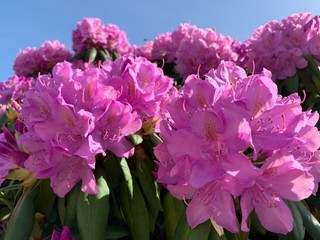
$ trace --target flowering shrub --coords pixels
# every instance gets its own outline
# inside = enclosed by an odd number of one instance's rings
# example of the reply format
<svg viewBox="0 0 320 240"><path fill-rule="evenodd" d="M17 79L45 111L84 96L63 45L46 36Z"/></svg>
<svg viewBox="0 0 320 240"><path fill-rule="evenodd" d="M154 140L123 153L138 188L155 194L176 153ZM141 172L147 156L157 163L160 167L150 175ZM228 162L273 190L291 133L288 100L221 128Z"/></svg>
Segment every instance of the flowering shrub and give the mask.
<svg viewBox="0 0 320 240"><path fill-rule="evenodd" d="M277 95L277 88L271 79L271 73L266 71L261 74L247 76L244 70L230 62L224 62L219 65L217 69L209 72L203 81L193 74L187 78L177 97L167 106L171 117L167 122L162 122L161 136L165 142L156 147L155 151L159 164L157 180L166 186L172 195L180 199L192 199L187 206L187 215L189 224L194 227L212 217L218 224L232 232L238 232L236 216L233 198L240 197L240 203L242 215L241 230L249 231L246 222L250 212L254 209L263 226L269 231L281 233L287 233L293 230L293 218L283 199L298 201L306 198L317 191L319 159L320 134L315 126L318 113L302 112L299 98L295 93L285 98ZM178 146L188 146L185 150Z"/></svg>
<svg viewBox="0 0 320 240"><path fill-rule="evenodd" d="M175 31L162 34L142 46L130 45L124 32L112 23L106 26L97 18L83 18L72 33L73 56L59 41L45 41L39 49L27 48L18 54L14 63L15 75L0 84L0 120L2 129L0 133L0 233L6 239L131 239L137 240L158 239L204 239L320 239L319 208L320 155L319 114L320 109L319 32L319 20L308 13L291 15L281 22L273 21L257 29L249 39L243 43L224 36L212 29L201 29L189 24L181 24Z"/></svg>

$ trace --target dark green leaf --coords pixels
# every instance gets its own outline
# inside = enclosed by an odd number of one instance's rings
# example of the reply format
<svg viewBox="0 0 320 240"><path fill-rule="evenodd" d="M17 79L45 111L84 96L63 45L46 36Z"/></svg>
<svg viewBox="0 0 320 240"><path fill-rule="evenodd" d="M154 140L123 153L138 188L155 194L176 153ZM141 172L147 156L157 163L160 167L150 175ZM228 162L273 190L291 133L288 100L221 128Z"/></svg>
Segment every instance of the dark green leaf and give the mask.
<svg viewBox="0 0 320 240"><path fill-rule="evenodd" d="M185 206L183 202L175 198L168 192L165 196L163 200L164 220L166 235L168 240L170 240L174 239L174 235L176 230L176 227L182 214L184 214L185 210Z"/></svg>
<svg viewBox="0 0 320 240"><path fill-rule="evenodd" d="M4 240L29 240L29 238L32 232L35 219L35 209L33 199L31 195L31 190L26 190L19 199L14 209L9 221L7 230L5 234Z"/></svg>
<svg viewBox="0 0 320 240"><path fill-rule="evenodd" d="M302 217L305 228L309 235L313 237L313 239L320 239L320 225L318 221L311 213L304 204L303 202L292 202L297 208L299 211Z"/></svg>
<svg viewBox="0 0 320 240"><path fill-rule="evenodd" d="M104 239L106 234L106 230L108 221L109 207L109 188L105 179L99 171L96 176L96 180L99 191L96 195L89 195L81 191L79 194L77 204L77 221L81 238L83 240L88 240L93 239L97 240Z"/></svg>
<svg viewBox="0 0 320 240"><path fill-rule="evenodd" d="M158 214L158 213L161 209L161 207L157 184L152 174L153 166L153 162L152 164L149 158L140 159L136 157L135 160L135 164L137 173L142 191L146 199L146 205L148 210L149 216L150 232L153 232Z"/></svg>
<svg viewBox="0 0 320 240"><path fill-rule="evenodd" d="M77 211L77 203L80 191L81 191L80 186L80 184L77 184L67 195L65 198L65 212L64 219L62 223L67 226L71 227L74 223L76 221Z"/></svg>
<svg viewBox="0 0 320 240"><path fill-rule="evenodd" d="M123 173L120 164L120 160L116 157L112 155L108 157L106 157L103 161L103 163L104 171L106 175L111 188L115 188L119 186L122 181L123 177Z"/></svg>
<svg viewBox="0 0 320 240"><path fill-rule="evenodd" d="M50 185L50 180L42 180L39 185L39 191L36 198L35 203L35 207L36 211L41 213L47 217L53 208L55 199L55 195Z"/></svg>
<svg viewBox="0 0 320 240"><path fill-rule="evenodd" d="M134 178L132 181L133 185L133 196L131 193L126 182L123 182L120 187L120 206L127 224L129 228L131 235L132 240L149 240L149 227L148 211L138 184Z"/></svg>
<svg viewBox="0 0 320 240"><path fill-rule="evenodd" d="M94 48L92 48L88 50L87 51L85 57L85 61L89 63L93 63L91 62L95 61L95 59L97 55L97 49L93 47Z"/></svg>
<svg viewBox="0 0 320 240"><path fill-rule="evenodd" d="M298 92L299 86L299 79L298 74L293 75L295 76L289 77L287 79L283 80L285 83L285 87L289 94L290 93Z"/></svg>
<svg viewBox="0 0 320 240"><path fill-rule="evenodd" d="M99 49L98 52L101 58L101 60L105 61L106 60L110 60L111 59L110 55L107 50L103 49Z"/></svg>
<svg viewBox="0 0 320 240"><path fill-rule="evenodd" d="M293 202L289 201L287 201L287 204L290 209L294 219L293 228L293 230L288 234L286 234L292 238L290 239L297 240L304 239L305 234L305 230L303 224L303 220L301 215L297 207Z"/></svg>
<svg viewBox="0 0 320 240"><path fill-rule="evenodd" d="M125 181L127 185L129 191L131 195L132 198L133 196L133 182L132 177L129 166L128 165L127 160L125 158L121 158L120 162L120 166L122 170L124 178L125 178Z"/></svg>
<svg viewBox="0 0 320 240"><path fill-rule="evenodd" d="M125 237L129 235L129 231L128 230L125 226L121 225L109 225L108 227L107 225L106 238L109 239L115 239Z"/></svg>
<svg viewBox="0 0 320 240"><path fill-rule="evenodd" d="M186 215L185 213L180 216L180 218L178 224L176 228L174 239L177 240L207 240L209 236L210 230L212 227L210 221L206 221L206 222L199 225L193 229L190 227L187 221Z"/></svg>
<svg viewBox="0 0 320 240"><path fill-rule="evenodd" d="M2 222L6 220L10 215L11 214L11 210L7 207L4 207L0 209L0 222Z"/></svg>

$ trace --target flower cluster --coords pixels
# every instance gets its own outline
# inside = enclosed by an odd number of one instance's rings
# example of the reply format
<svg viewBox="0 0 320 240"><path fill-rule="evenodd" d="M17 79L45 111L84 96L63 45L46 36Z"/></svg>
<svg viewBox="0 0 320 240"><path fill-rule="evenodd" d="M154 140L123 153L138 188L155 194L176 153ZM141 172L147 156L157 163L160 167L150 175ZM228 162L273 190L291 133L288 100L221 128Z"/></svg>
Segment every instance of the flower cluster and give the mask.
<svg viewBox="0 0 320 240"><path fill-rule="evenodd" d="M13 68L16 74L16 75L29 77L32 76L36 76L40 73L45 74L50 72L55 64L59 62L62 62L71 58L71 53L67 50L66 46L62 44L57 40L50 42L52 41L47 41L42 44L39 49L33 48L27 48L19 53L16 58L14 64Z"/></svg>
<svg viewBox="0 0 320 240"><path fill-rule="evenodd" d="M276 21L272 21L264 25L259 27L245 43L248 56L248 61L247 65L250 69L252 66L252 61L254 61L255 66L258 71L262 70L263 67L273 72L273 78L279 80L294 76L297 68L301 69L307 66L306 56L312 56L318 60L320 56L320 47L319 42L320 38L319 17L314 17L309 13L304 13L302 14L293 14L280 22Z"/></svg>
<svg viewBox="0 0 320 240"><path fill-rule="evenodd" d="M54 68L52 77L48 75L40 76L33 89L28 92L22 106L21 114L28 131L20 136L19 143L30 153L30 157L24 162L26 168L35 173L38 179L50 178L52 187L55 193L62 197L73 188L78 181L82 180L82 191L92 194L97 193L97 188L92 171L95 167L96 155L100 153L105 155L106 150L110 151L120 157L130 157L134 151L134 146L127 137L141 129L143 122L161 117L160 104L162 107L166 95L172 87L172 79L164 76L161 70L144 58L126 56L114 62L105 62L101 69L92 67L82 70L73 68L71 64L66 62L57 64Z"/></svg>
<svg viewBox="0 0 320 240"><path fill-rule="evenodd" d="M102 49L107 49L111 54L113 50L122 55L129 52L130 46L125 32L121 31L117 25L111 24L107 26L103 25L100 19L96 18L84 18L83 20L77 23L77 29L74 30L72 36L72 41L73 43L72 48L76 54L82 53L86 51L91 48Z"/></svg>
<svg viewBox="0 0 320 240"><path fill-rule="evenodd" d="M202 76L212 68L216 68L221 60L230 60L236 62L240 60L240 53L239 42L233 40L228 36L226 37L216 32L212 29L202 29L190 24L182 24L174 31L158 35L152 44L148 43L148 45L141 47L142 50L152 48L151 59L155 60L165 58L168 63L172 62L176 63L175 71L185 78L190 74L196 74L200 68L200 75Z"/></svg>
<svg viewBox="0 0 320 240"><path fill-rule="evenodd" d="M240 197L240 203L242 215L241 229L245 232L249 230L246 222L249 215L254 209L263 226L270 231L280 233L287 233L293 229L293 217L284 200L298 201L306 198L316 191L319 180L319 170L320 158L318 149L320 145L320 135L315 125L319 115L310 111L303 112L300 105L301 101L297 93L286 97L277 96L277 86L273 83L270 72L265 70L260 74L247 76L244 70L231 62L222 62L217 69L207 73L205 80L201 80L195 75L190 75L176 97L167 106L170 116L167 121L161 121L160 134L164 142L155 148L155 154L158 160L157 180L161 183L178 199L191 200L187 204L187 216L189 224L193 227L211 218L221 226L233 232L237 232L238 228L234 203L234 198Z"/></svg>
<svg viewBox="0 0 320 240"><path fill-rule="evenodd" d="M5 81L4 82L0 82L0 105L5 104L11 101L18 100L20 100L24 98L25 94L28 90L32 88L33 79L21 76L14 75Z"/></svg>

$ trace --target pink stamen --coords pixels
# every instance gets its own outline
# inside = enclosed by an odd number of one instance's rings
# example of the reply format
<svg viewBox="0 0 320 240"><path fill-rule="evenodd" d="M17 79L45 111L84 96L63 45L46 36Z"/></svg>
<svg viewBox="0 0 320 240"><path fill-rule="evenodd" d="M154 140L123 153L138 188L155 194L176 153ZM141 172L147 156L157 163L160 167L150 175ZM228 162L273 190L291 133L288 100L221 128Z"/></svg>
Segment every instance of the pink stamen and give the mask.
<svg viewBox="0 0 320 240"><path fill-rule="evenodd" d="M197 74L198 78L202 78L200 76L200 71L201 65L200 63L197 70Z"/></svg>
<svg viewBox="0 0 320 240"><path fill-rule="evenodd" d="M255 71L255 64L253 59L252 61L252 75L254 75Z"/></svg>
<svg viewBox="0 0 320 240"><path fill-rule="evenodd" d="M302 101L299 103L302 104L306 99L306 91L303 89L302 88L303 97Z"/></svg>
<svg viewBox="0 0 320 240"><path fill-rule="evenodd" d="M163 57L162 60L162 64L161 69L163 69L165 64L165 61Z"/></svg>

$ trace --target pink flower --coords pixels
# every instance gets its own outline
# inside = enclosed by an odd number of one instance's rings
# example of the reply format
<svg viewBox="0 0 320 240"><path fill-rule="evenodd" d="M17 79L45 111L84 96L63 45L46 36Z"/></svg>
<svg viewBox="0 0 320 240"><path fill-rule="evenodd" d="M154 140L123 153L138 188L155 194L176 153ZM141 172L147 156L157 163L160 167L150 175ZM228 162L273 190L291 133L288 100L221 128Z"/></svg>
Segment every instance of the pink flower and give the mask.
<svg viewBox="0 0 320 240"><path fill-rule="evenodd" d="M190 75L185 81L175 98L167 103L168 115L160 124L160 135L164 141L154 149L158 167L157 180L167 188L173 196L186 201L190 200L187 207L187 218L190 225L194 227L210 218L214 219L218 224L232 232L238 232L235 215L234 198L240 197L242 213L242 231L249 231L244 222L254 208L263 225L267 230L279 233L286 233L292 230L293 220L289 208L284 204L285 199L299 201L306 198L316 191L319 180L319 157L320 135L315 126L318 119L318 113L302 112L301 101L297 94L293 94L285 98L277 95L277 87L271 78L271 73L265 69L261 74L246 75L245 71L231 62L222 62L216 69L208 72L204 80L194 75Z"/></svg>
<svg viewBox="0 0 320 240"><path fill-rule="evenodd" d="M33 90L29 91L22 106L22 118L29 131L21 135L20 142L31 155L25 164L28 169L34 172L39 179L50 178L53 190L60 196L65 196L78 181L82 180L82 191L92 194L96 194L97 188L92 171L95 167L95 159L97 154L104 154L107 149L120 157L133 155L134 146L125 138L141 129L141 120L129 104L118 101L120 93L109 84L105 75L99 68L89 68L84 70L73 69L71 64L66 62L55 65L52 77L46 75L40 76Z"/></svg>
<svg viewBox="0 0 320 240"><path fill-rule="evenodd" d="M104 25L99 18L84 18L83 20L77 23L77 29L74 30L72 36L72 41L73 43L72 48L75 52L77 54L84 52L89 49L94 47L94 48L98 49L102 48L108 50L111 55L113 50L122 55L128 52L130 48L130 45L124 31L121 31L117 25L111 24L107 26Z"/></svg>
<svg viewBox="0 0 320 240"><path fill-rule="evenodd" d="M305 13L301 14L293 14L280 22L272 21L258 28L245 43L248 56L247 66L252 69L252 62L253 60L257 71L261 71L263 67L272 71L274 80L279 80L294 76L296 72L296 69L304 69L307 65L306 56L311 55L316 58L319 58L320 48L317 42L319 34L319 20L316 16L314 19L310 13Z"/></svg>
<svg viewBox="0 0 320 240"><path fill-rule="evenodd" d="M64 226L62 232L59 232L56 230L55 229L50 239L51 240L74 240L74 238L71 233L69 228L66 226Z"/></svg>
<svg viewBox="0 0 320 240"><path fill-rule="evenodd" d="M54 65L59 62L62 62L71 58L71 53L67 50L66 46L62 44L57 40L53 41L54 42L47 41L43 43L39 49L33 48L28 48L20 52L17 56L15 60L13 68L15 72L18 76L32 77L36 77L40 73L45 74L50 73Z"/></svg>
<svg viewBox="0 0 320 240"><path fill-rule="evenodd" d="M26 153L20 150L15 137L13 135L7 128L3 127L2 128L3 132L0 135L0 185L2 184L8 174L10 169L16 168L20 166L23 166L24 162L28 157L29 155Z"/></svg>
<svg viewBox="0 0 320 240"><path fill-rule="evenodd" d="M267 159L265 164L260 168L263 172L261 176L257 178L254 185L246 190L241 196L241 202L242 218L241 229L244 231L249 231L246 225L246 221L249 214L254 209L262 225L268 230L273 232L285 234L293 230L293 218L289 209L283 200L283 198L295 201L299 201L306 198L311 195L314 185L312 176L304 171L303 167L296 161L292 155L284 155L280 152L275 152L271 157Z"/></svg>
<svg viewBox="0 0 320 240"><path fill-rule="evenodd" d="M3 82L0 82L0 104L5 104L12 100L14 100L23 101L23 97L24 98L27 91L32 88L32 81L34 81L30 78L27 78L22 76L20 77L16 75L14 75L7 80Z"/></svg>
<svg viewBox="0 0 320 240"><path fill-rule="evenodd" d="M107 34L105 31L105 27L99 18L84 18L83 20L77 23L77 29L74 30L72 34L72 41L73 43L72 48L75 52L76 53L80 53L89 49L93 47L100 48L100 47L105 48L107 48Z"/></svg>

